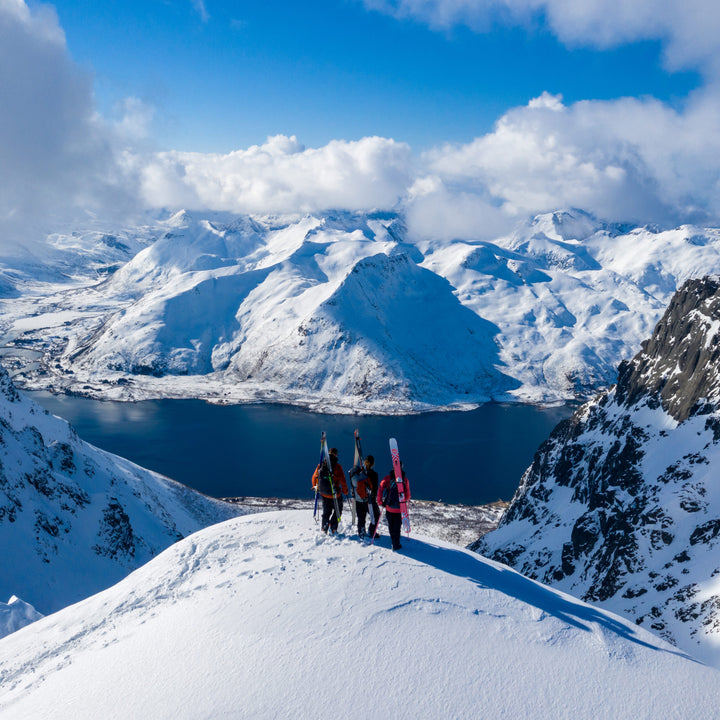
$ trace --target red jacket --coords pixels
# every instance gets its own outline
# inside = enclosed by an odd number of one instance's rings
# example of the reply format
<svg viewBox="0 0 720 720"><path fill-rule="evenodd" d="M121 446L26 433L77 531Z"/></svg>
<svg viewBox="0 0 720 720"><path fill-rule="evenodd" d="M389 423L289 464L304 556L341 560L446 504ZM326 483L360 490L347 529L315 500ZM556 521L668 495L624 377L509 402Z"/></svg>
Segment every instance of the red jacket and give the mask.
<svg viewBox="0 0 720 720"><path fill-rule="evenodd" d="M333 486L335 490L335 496L340 498L342 494L348 495L348 490L343 469L339 463L335 463L333 470ZM320 464L318 465L312 477L312 487L316 488L318 484ZM333 496L331 491L324 492L322 486L320 492L323 497L332 498Z"/></svg>
<svg viewBox="0 0 720 720"><path fill-rule="evenodd" d="M382 499L385 488L389 488L394 479L393 474L389 474L384 477L379 486L377 496L377 503L382 506ZM404 495L406 503L411 497L409 481L403 472ZM389 502L385 506L386 512L397 513L401 512L399 505L395 506Z"/></svg>

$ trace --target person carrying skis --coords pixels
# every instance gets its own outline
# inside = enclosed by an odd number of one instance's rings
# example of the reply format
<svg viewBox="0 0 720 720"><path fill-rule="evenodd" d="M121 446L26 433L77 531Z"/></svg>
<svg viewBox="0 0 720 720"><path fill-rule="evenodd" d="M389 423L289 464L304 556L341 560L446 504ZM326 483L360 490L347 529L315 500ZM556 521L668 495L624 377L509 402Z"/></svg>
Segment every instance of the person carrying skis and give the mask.
<svg viewBox="0 0 720 720"><path fill-rule="evenodd" d="M368 455L365 459L363 466L354 466L350 473L351 484L353 485L356 506L358 534L361 539L366 536L365 526L368 513L369 502L372 502L375 513L373 517L377 520L379 509L376 504L375 497L378 485L378 474L373 470L374 460L373 455ZM371 522L369 529L371 538L375 529L375 522Z"/></svg>
<svg viewBox="0 0 720 720"><path fill-rule="evenodd" d="M318 465L312 477L312 484L313 490L317 487L322 498L322 510L321 529L325 534L330 529L332 534L336 534L343 503L342 494L348 495L348 490L343 469L338 461L338 452L337 448L330 448L329 455L332 471L332 477L324 463Z"/></svg>
<svg viewBox="0 0 720 720"><path fill-rule="evenodd" d="M385 508L389 532L393 550L399 550L402 546L400 542L402 523L401 511L397 486L395 478L395 473L392 468L390 473L384 477L378 489L377 496L377 502ZM409 482L403 469L402 476L405 492L405 500L409 501L411 496Z"/></svg>

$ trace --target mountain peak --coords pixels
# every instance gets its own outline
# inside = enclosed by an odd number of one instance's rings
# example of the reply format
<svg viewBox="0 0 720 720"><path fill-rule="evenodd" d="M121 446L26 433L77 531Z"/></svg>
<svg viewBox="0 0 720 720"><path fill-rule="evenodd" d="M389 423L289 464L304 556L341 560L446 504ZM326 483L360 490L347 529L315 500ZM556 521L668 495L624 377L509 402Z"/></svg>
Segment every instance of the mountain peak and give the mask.
<svg viewBox="0 0 720 720"><path fill-rule="evenodd" d="M676 292L663 316L655 328L651 338L643 342L642 349L632 360L621 364L617 384L617 399L628 406L632 405L642 396L648 396L660 402L665 410L678 421L684 421L694 413L702 412L707 403L720 403L720 276L708 276L701 279L689 280Z"/></svg>

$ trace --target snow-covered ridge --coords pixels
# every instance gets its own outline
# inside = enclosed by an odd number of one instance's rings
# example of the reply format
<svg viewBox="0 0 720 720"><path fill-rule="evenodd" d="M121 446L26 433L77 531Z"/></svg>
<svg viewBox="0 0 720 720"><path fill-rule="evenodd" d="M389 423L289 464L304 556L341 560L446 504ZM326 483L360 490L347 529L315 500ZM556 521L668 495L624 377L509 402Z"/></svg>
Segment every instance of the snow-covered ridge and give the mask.
<svg viewBox="0 0 720 720"><path fill-rule="evenodd" d="M178 540L207 525L241 514L244 510L199 494L184 486L85 443L65 421L50 414L15 389L5 370L0 367L0 546L4 558L0 566L0 601L15 596L45 615L110 586ZM23 605L9 602L0 608L7 621L0 621L0 633L34 617Z"/></svg>
<svg viewBox="0 0 720 720"><path fill-rule="evenodd" d="M483 537L475 547L481 552L509 564L531 577L625 615L706 661L720 667L720 489L717 482L720 459L720 279L714 277L688 282L678 291L641 352L620 367L618 385L578 410L571 419L559 425L536 455L498 529Z"/></svg>
<svg viewBox="0 0 720 720"><path fill-rule="evenodd" d="M215 402L276 401L323 409L391 413L443 407L465 407L491 399L552 402L589 395L615 381L618 362L637 352L680 283L710 271L720 272L720 231L687 226L668 231L603 225L579 210L538 216L510 235L491 242L439 241L409 237L401 215L338 212L306 217L255 217L183 212L139 228L133 245L131 228L100 236L97 231L51 239L59 249L76 248L64 262L75 262L76 287L46 286L43 293L18 281L17 296L0 302L0 322L8 344L24 350L14 359L18 382L27 387L69 390L99 397L128 400L152 397L200 397ZM111 249L103 239L111 235L127 250L124 264L108 256L107 268L115 271L98 284L98 259ZM82 246L93 259L92 275L82 264Z"/></svg>
<svg viewBox="0 0 720 720"><path fill-rule="evenodd" d="M400 554L383 545L370 547L351 539L320 536L306 513L287 511L239 518L202 530L172 547L114 587L0 640L0 714L19 720L51 716L57 720L228 717L270 718L383 717L423 719L493 717L573 719L714 718L720 698L716 671L694 661L631 623L529 580L506 567L450 545L420 537L405 541Z"/></svg>
<svg viewBox="0 0 720 720"><path fill-rule="evenodd" d="M21 628L38 620L43 617L36 609L16 596L12 596L7 603L0 602L0 638L1 638Z"/></svg>

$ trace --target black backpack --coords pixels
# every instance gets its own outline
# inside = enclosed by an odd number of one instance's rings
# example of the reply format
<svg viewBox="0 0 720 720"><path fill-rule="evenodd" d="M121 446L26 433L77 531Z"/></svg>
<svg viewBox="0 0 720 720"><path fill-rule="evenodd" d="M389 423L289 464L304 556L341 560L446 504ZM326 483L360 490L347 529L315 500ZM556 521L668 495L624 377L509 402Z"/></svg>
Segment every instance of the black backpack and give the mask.
<svg viewBox="0 0 720 720"><path fill-rule="evenodd" d="M334 488L332 484L331 475L326 463L324 462L320 464L318 471L318 489L321 494L327 496L333 495Z"/></svg>
<svg viewBox="0 0 720 720"><path fill-rule="evenodd" d="M399 495L396 480L393 478L390 484L384 488L382 497L383 504L392 508L399 509Z"/></svg>

